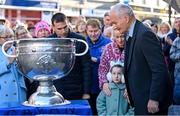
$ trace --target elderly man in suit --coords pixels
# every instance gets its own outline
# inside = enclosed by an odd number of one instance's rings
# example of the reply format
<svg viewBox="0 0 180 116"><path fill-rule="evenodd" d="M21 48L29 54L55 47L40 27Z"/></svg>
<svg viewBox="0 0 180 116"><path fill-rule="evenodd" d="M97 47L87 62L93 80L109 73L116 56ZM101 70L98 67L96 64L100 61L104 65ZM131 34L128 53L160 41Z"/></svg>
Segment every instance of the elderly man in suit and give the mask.
<svg viewBox="0 0 180 116"><path fill-rule="evenodd" d="M171 104L172 96L172 84L171 84L168 72L163 56L162 50L160 44L160 42L155 34L151 30L151 29L147 27L135 18L135 16L131 7L127 5L121 4L120 3L111 7L110 14L110 18L113 25L122 32L126 34L125 59L125 79L129 98L131 103L135 108L135 115L161 114L167 114L168 110L168 106Z"/></svg>

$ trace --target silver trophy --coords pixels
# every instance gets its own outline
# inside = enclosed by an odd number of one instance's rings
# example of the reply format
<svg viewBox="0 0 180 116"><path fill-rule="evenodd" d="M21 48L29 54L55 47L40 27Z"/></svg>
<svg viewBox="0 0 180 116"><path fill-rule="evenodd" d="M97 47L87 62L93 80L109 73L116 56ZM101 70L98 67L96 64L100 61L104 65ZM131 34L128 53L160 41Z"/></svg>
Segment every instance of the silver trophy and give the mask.
<svg viewBox="0 0 180 116"><path fill-rule="evenodd" d="M71 70L73 67L75 61L75 57L77 56L81 56L87 53L88 49L88 46L86 42L82 40L78 39L71 38L65 38L61 39L57 38L40 38L36 39L35 38L31 39L26 39L10 41L5 42L2 46L3 52L7 57L15 57L22 73L31 80L35 80L39 81L39 85L36 92L32 94L26 103L24 103L25 105L36 106L44 106L59 105L71 103L67 100L65 100L61 94L57 92L55 87L53 84L53 80L62 78L68 74ZM7 54L4 49L4 47L8 44L15 44L16 54L14 55ZM81 42L85 44L86 48L84 52L82 53L76 53L76 42Z"/></svg>

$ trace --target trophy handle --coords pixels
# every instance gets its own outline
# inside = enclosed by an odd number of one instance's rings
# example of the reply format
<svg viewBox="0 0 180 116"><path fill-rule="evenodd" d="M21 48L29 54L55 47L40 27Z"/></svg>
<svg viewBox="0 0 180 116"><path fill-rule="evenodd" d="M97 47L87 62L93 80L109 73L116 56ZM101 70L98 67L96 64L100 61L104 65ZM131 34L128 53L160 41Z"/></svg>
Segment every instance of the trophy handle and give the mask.
<svg viewBox="0 0 180 116"><path fill-rule="evenodd" d="M85 44L86 48L84 52L80 53L75 53L75 56L81 56L86 54L89 48L87 43L86 42L86 41L78 39L75 39L79 42L81 42Z"/></svg>
<svg viewBox="0 0 180 116"><path fill-rule="evenodd" d="M14 55L10 55L6 53L4 47L5 49L6 44L11 44L16 41L11 40L13 41L6 41L2 46L2 51L5 56L9 57L13 57L14 58L18 56L18 54Z"/></svg>

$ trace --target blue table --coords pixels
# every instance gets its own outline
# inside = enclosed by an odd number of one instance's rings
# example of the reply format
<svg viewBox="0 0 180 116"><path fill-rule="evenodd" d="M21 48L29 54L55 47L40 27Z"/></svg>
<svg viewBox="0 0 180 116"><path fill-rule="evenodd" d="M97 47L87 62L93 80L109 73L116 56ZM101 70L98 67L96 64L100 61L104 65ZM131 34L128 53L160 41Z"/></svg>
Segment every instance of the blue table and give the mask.
<svg viewBox="0 0 180 116"><path fill-rule="evenodd" d="M87 100L70 100L71 104L63 105L48 107L38 107L24 106L22 105L18 107L4 108L0 108L0 115L32 115L49 114L60 114L65 115L63 114L69 115L73 114L74 115L92 115L92 113L91 109Z"/></svg>
<svg viewBox="0 0 180 116"><path fill-rule="evenodd" d="M169 116L176 115L176 116L180 115L180 105L171 105L168 110L168 114Z"/></svg>

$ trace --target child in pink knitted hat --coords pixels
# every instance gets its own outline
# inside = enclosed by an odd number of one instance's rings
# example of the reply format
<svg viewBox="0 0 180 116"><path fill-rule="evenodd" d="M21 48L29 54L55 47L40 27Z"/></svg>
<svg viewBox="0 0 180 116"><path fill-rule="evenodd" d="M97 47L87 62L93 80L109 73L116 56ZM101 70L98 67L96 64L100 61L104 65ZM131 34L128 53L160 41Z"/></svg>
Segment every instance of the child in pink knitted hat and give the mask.
<svg viewBox="0 0 180 116"><path fill-rule="evenodd" d="M38 38L48 37L51 33L51 29L48 23L44 21L42 21L38 22L35 26L35 36Z"/></svg>

